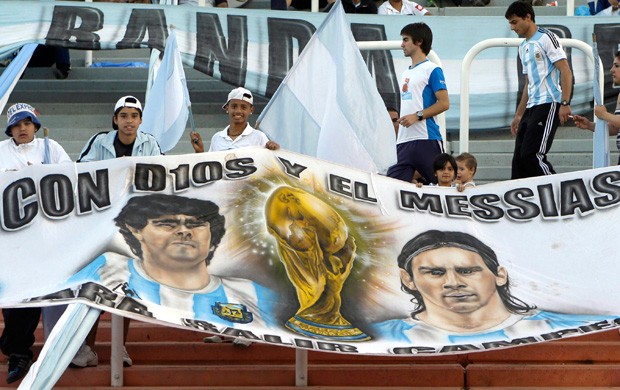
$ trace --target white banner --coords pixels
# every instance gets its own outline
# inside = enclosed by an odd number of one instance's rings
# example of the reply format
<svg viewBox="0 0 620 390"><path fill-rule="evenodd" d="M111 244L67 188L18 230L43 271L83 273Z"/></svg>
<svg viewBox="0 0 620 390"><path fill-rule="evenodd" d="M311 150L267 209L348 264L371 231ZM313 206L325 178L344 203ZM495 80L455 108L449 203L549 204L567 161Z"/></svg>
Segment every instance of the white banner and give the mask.
<svg viewBox="0 0 620 390"><path fill-rule="evenodd" d="M430 354L493 349L575 336L618 327L620 308L614 289L619 268L615 227L620 216L620 171L614 167L484 185L457 192L454 188L422 187L331 164L290 152L259 149L175 156L129 158L80 164L40 165L0 175L1 207L0 268L11 271L0 273L0 306L39 305L80 301L131 318L295 347L347 353L382 354Z"/></svg>

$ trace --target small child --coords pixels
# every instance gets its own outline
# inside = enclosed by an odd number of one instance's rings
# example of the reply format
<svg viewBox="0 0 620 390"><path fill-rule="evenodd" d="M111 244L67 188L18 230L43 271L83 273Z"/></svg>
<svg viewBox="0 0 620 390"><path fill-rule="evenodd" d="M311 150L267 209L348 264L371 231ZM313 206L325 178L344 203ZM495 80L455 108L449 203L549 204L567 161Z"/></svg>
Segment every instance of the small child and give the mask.
<svg viewBox="0 0 620 390"><path fill-rule="evenodd" d="M462 192L466 188L475 186L473 179L477 169L477 160L472 154L465 152L456 157L456 162L458 167L456 184L457 186L457 190Z"/></svg>
<svg viewBox="0 0 620 390"><path fill-rule="evenodd" d="M433 170L434 174L437 179L437 184L430 184L443 187L452 187L453 183L457 176L457 164L455 159L450 154L442 153L437 155L433 162ZM422 187L422 183L415 183L418 188Z"/></svg>

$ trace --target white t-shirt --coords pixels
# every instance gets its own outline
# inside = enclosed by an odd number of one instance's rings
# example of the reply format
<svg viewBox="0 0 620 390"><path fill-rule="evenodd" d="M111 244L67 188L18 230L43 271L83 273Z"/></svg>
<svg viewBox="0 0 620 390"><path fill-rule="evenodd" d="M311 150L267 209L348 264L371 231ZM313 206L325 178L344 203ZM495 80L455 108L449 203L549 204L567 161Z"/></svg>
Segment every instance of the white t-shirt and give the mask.
<svg viewBox="0 0 620 390"><path fill-rule="evenodd" d="M378 9L378 14L385 15L413 15L422 16L428 13L429 11L419 4L409 0L402 0L402 7L400 11L396 10L390 3L389 1L385 1Z"/></svg>
<svg viewBox="0 0 620 390"><path fill-rule="evenodd" d="M244 130L238 137L233 140L227 133L230 126L228 126L223 130L215 133L211 140L209 152L218 151L222 151L241 148L257 146L265 147L269 140L266 135L262 132L253 128L248 123Z"/></svg>

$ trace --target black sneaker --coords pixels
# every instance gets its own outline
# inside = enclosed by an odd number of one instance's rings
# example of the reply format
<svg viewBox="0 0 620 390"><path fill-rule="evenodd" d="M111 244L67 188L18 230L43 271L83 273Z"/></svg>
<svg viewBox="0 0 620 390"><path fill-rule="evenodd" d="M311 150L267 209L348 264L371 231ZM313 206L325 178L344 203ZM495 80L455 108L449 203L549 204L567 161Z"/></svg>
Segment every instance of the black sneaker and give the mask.
<svg viewBox="0 0 620 390"><path fill-rule="evenodd" d="M26 375L32 362L31 356L20 354L12 354L9 356L8 367L8 374L6 380L8 384L12 383L21 379Z"/></svg>

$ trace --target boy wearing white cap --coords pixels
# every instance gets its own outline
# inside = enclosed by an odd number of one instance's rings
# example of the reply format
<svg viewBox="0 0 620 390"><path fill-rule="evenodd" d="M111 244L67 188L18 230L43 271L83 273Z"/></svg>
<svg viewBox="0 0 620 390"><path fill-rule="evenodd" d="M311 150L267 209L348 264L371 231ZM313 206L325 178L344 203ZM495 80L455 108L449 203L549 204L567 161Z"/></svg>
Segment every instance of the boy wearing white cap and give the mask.
<svg viewBox="0 0 620 390"><path fill-rule="evenodd" d="M142 106L139 100L133 96L123 96L116 102L114 112L112 124L114 131L97 133L89 140L80 155L78 162L97 161L129 156L157 156L162 154L159 146L154 136L138 130L142 120ZM90 367L98 365L98 356L94 350L94 346L98 327L98 320L88 335L84 344L79 349L71 363L72 367ZM131 366L133 363L124 347L123 354L123 360L124 366ZM124 318L124 344L126 339L130 321L128 318Z"/></svg>
<svg viewBox="0 0 620 390"><path fill-rule="evenodd" d="M265 134L259 130L255 129L247 122L254 109L252 92L242 87L234 88L229 94L227 102L221 107L229 114L229 126L213 135L211 142L209 152L216 151L221 151L246 147L261 146L271 150L279 149L279 144L269 140ZM190 132L190 138L195 152L199 153L204 152L204 146L200 135L196 132Z"/></svg>
<svg viewBox="0 0 620 390"><path fill-rule="evenodd" d="M142 107L140 101L136 98L132 96L124 96L116 102L113 118L113 129L116 131L98 133L89 140L80 155L78 162L97 161L110 159L127 156L154 156L162 154L158 144L154 136L137 130L142 122Z"/></svg>
<svg viewBox="0 0 620 390"><path fill-rule="evenodd" d="M18 103L11 106L7 111L7 125L4 133L11 138L0 143L0 172L18 170L31 165L49 164L71 162L70 158L62 147L54 140L36 138L35 133L41 128L41 123L37 117L35 108L25 103ZM8 374L6 378L7 383L12 383L19 380L27 373L33 357L32 346L35 340L34 333L38 325L41 312L41 308L29 307L27 308L14 308L2 309L4 320L4 328L0 340L0 349L8 358Z"/></svg>

